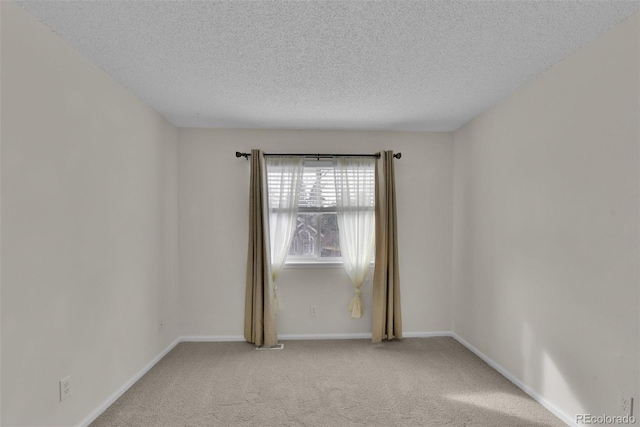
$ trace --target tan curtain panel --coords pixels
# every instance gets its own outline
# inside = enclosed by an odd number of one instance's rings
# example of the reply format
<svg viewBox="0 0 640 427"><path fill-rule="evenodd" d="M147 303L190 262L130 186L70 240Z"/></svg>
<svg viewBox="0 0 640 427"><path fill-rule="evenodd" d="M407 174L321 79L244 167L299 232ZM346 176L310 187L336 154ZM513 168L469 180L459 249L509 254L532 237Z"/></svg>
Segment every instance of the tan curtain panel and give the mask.
<svg viewBox="0 0 640 427"><path fill-rule="evenodd" d="M375 231L376 235L375 250L375 264L373 284L373 295L372 310L373 322L372 341L376 343L386 339L402 338L402 328L397 233L395 180L393 151L384 151L381 155L376 168L376 210Z"/></svg>
<svg viewBox="0 0 640 427"><path fill-rule="evenodd" d="M251 150L251 158L249 222L249 233L247 267L245 311L245 326L244 335L246 340L258 346L275 346L277 342L277 327L274 303L274 288L271 269L269 234L269 228L266 167L264 156L261 150Z"/></svg>

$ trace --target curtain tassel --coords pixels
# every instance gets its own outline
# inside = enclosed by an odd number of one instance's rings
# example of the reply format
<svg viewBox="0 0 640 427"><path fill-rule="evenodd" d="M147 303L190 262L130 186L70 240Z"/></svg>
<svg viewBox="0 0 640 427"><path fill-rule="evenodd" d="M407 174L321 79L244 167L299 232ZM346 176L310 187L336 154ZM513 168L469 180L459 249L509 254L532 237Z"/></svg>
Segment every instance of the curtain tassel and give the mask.
<svg viewBox="0 0 640 427"><path fill-rule="evenodd" d="M277 315L279 313L281 309L280 300L278 296L278 287L274 281L273 285L274 297L273 303L274 311Z"/></svg>
<svg viewBox="0 0 640 427"><path fill-rule="evenodd" d="M351 312L351 318L361 318L364 312L362 304L362 298L361 300L362 291L357 287L355 287L355 295L348 306L347 310Z"/></svg>

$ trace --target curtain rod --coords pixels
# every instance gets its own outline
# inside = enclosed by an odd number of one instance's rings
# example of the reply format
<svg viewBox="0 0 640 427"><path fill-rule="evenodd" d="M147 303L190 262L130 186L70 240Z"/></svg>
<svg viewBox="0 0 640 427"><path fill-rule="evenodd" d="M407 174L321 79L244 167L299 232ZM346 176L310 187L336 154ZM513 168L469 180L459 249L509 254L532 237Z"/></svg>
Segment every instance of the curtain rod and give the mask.
<svg viewBox="0 0 640 427"><path fill-rule="evenodd" d="M318 159L323 158L350 157L371 157L380 158L380 153L374 154L318 154L296 153L286 153L282 154L278 153L264 153L264 156L298 156L308 158L314 158ZM236 151L236 158L243 157L248 160L249 156L251 156L251 153L243 153ZM392 156L397 159L401 159L401 153L397 153Z"/></svg>

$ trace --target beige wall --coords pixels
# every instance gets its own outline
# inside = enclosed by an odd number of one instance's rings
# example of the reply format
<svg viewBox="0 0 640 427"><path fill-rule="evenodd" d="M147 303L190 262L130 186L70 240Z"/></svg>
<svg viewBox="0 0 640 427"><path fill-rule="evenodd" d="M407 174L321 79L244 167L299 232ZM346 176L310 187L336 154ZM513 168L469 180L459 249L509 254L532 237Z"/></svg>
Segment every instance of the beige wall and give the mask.
<svg viewBox="0 0 640 427"><path fill-rule="evenodd" d="M2 252L0 249L0 426L2 423L2 351L2 336L1 332L2 328L1 324L2 314L2 275L1 271L2 261ZM1 190L2 187L1 182L2 170L1 166L2 140L2 123L1 119L2 115L2 106L0 101L0 241L1 243L1 223L2 225L1 216L2 209L1 207L2 203ZM0 48L1 50L2 30L2 7L0 7ZM0 74L1 76L2 64L2 56L0 53ZM0 80L0 100L2 96L2 85Z"/></svg>
<svg viewBox="0 0 640 427"><path fill-rule="evenodd" d="M552 68L455 133L454 182L454 258L453 279L455 332L573 419L576 413L617 414L618 390L640 399L639 292L639 94L639 14L635 16Z"/></svg>
<svg viewBox="0 0 640 427"><path fill-rule="evenodd" d="M2 220L2 425L77 425L178 337L177 308L177 272L176 129L52 33L14 3L3 1L1 58ZM71 374L72 395L60 404L58 400L58 380Z"/></svg>
<svg viewBox="0 0 640 427"><path fill-rule="evenodd" d="M248 151L252 148L261 148L267 152L355 152L372 153L386 148L402 152L403 156L396 164L402 299L404 330L408 332L447 331L451 329L451 290L452 157L452 134L387 132L231 130L180 129L178 150L180 263L181 279L181 333L186 336L205 335L240 336L243 331L243 320L247 242L249 162L235 158L234 151ZM278 287L284 308L279 317L280 335L371 333L371 282L364 284L365 317L352 320L346 308L353 294L349 279L341 268L287 268L281 274ZM311 318L309 308L312 304L318 306L318 315Z"/></svg>
<svg viewBox="0 0 640 427"><path fill-rule="evenodd" d="M243 327L249 164L233 153L259 147L268 152L372 152L389 148L404 153L397 165L399 233L404 329L411 334L452 330L569 416L581 412L616 414L617 390L640 398L639 239L639 19L637 15L548 71L454 134L446 133L176 129L11 2L0 2L1 48L1 250L0 355L1 425L72 425L81 422L179 336L240 337ZM354 321L345 310L353 291L342 268L286 268L279 282L283 311L278 319L280 335L366 334L371 331L371 283L364 284L365 318ZM58 379L72 376L72 397L58 403ZM309 316L311 304L318 306L318 316Z"/></svg>

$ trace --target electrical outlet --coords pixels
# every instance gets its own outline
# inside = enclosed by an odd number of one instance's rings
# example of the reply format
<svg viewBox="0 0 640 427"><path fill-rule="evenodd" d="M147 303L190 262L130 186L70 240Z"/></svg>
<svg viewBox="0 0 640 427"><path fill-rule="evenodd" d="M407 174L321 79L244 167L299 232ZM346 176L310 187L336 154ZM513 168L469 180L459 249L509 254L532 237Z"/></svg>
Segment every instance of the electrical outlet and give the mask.
<svg viewBox="0 0 640 427"><path fill-rule="evenodd" d="M311 305L310 308L310 315L313 316L317 316L317 306L315 305Z"/></svg>
<svg viewBox="0 0 640 427"><path fill-rule="evenodd" d="M619 392L619 410L625 415L629 415L629 416L633 415L632 412L633 398L621 392Z"/></svg>
<svg viewBox="0 0 640 427"><path fill-rule="evenodd" d="M60 402L61 402L67 398L68 398L71 392L71 385L70 381L71 377L67 375L67 377L59 381L59 394Z"/></svg>

